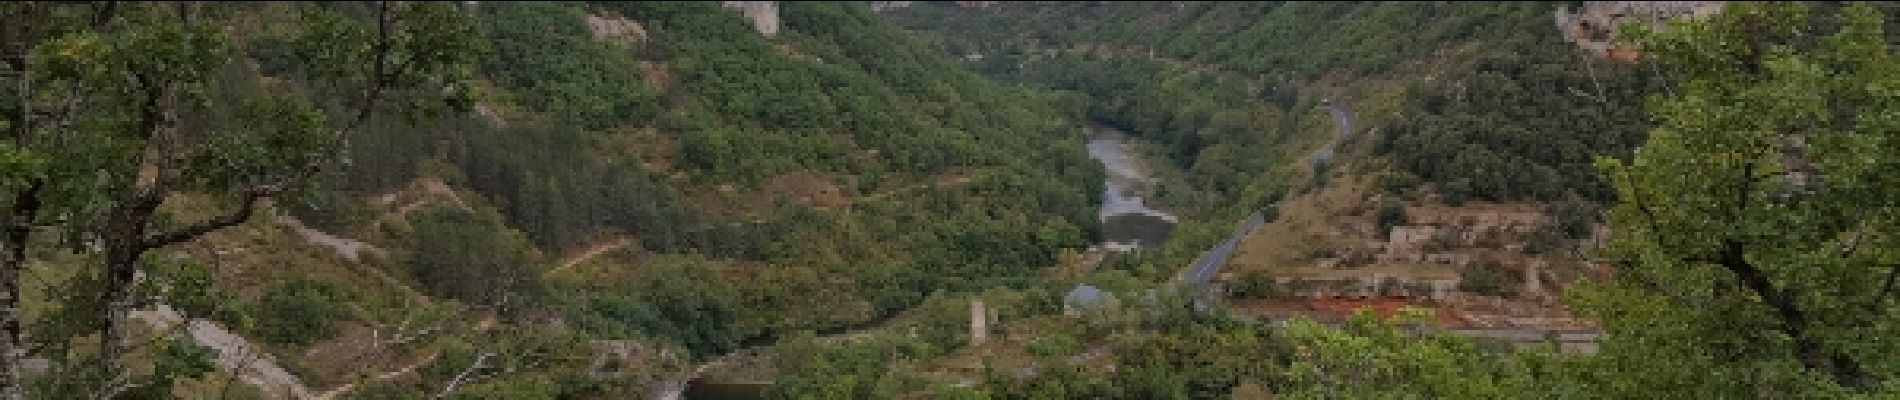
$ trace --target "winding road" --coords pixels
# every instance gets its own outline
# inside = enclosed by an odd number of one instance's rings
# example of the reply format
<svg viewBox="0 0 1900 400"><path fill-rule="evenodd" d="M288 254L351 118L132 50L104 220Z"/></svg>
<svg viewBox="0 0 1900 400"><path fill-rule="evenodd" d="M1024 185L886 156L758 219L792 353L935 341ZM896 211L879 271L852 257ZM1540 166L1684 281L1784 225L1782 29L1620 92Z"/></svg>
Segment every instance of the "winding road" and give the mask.
<svg viewBox="0 0 1900 400"><path fill-rule="evenodd" d="M1334 157L1338 144L1350 138L1353 131L1350 111L1340 104L1327 100L1322 100L1334 120L1337 131L1337 139L1316 152L1309 162L1316 172Z"/></svg>
<svg viewBox="0 0 1900 400"><path fill-rule="evenodd" d="M1205 285L1230 258L1240 239L1264 222L1264 215L1257 211L1240 223L1230 236L1212 249L1204 253L1190 266L1184 277L1185 283L1193 285Z"/></svg>
<svg viewBox="0 0 1900 400"><path fill-rule="evenodd" d="M1184 283L1198 286L1207 284L1218 271L1230 258L1240 239L1264 222L1264 216L1257 211L1241 223L1229 237L1205 253L1189 266L1183 275ZM1327 100L1322 100L1334 120L1337 131L1337 139L1318 152L1311 161L1316 168L1330 159L1339 143L1351 137L1353 130L1350 111L1340 104Z"/></svg>

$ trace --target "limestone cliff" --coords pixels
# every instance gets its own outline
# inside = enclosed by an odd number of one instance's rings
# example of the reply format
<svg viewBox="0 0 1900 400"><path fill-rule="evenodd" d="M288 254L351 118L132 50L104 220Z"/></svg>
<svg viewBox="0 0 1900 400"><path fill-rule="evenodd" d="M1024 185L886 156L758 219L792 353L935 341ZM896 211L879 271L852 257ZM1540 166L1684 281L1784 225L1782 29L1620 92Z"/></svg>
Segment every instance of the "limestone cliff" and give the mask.
<svg viewBox="0 0 1900 400"><path fill-rule="evenodd" d="M723 1L721 6L738 11L751 21L760 34L769 37L774 37L779 30L780 24L778 2L774 1Z"/></svg>

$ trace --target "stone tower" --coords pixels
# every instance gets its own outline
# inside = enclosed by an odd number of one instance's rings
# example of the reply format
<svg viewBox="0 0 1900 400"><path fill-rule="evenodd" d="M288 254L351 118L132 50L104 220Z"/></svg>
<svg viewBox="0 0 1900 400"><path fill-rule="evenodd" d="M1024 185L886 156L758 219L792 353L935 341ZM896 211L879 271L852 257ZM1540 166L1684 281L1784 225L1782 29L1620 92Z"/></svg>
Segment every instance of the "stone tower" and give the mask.
<svg viewBox="0 0 1900 400"><path fill-rule="evenodd" d="M973 346L980 345L986 340L989 320L985 315L986 308L981 299L973 299L971 303L971 335L970 344Z"/></svg>

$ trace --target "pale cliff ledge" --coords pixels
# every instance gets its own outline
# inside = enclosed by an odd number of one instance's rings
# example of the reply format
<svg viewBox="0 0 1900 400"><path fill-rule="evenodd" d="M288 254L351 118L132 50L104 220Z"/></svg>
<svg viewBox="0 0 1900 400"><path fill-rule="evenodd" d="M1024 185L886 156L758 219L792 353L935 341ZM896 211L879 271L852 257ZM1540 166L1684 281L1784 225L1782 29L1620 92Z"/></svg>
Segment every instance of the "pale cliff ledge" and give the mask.
<svg viewBox="0 0 1900 400"><path fill-rule="evenodd" d="M780 28L779 9L778 1L724 1L720 4L726 8L738 11L751 21L757 31L762 35L768 37L775 37Z"/></svg>
<svg viewBox="0 0 1900 400"><path fill-rule="evenodd" d="M1554 13L1555 23L1566 40L1599 56L1627 62L1632 62L1640 58L1640 53L1628 46L1616 43L1616 29L1622 22L1633 21L1647 24L1656 29L1665 29L1668 22L1680 19L1700 19L1720 12L1726 1L1585 1L1580 8L1573 10L1568 7L1561 7Z"/></svg>
<svg viewBox="0 0 1900 400"><path fill-rule="evenodd" d="M639 22L614 15L604 15L589 13L586 17L586 21L595 38L629 48L635 47L647 40L650 35Z"/></svg>

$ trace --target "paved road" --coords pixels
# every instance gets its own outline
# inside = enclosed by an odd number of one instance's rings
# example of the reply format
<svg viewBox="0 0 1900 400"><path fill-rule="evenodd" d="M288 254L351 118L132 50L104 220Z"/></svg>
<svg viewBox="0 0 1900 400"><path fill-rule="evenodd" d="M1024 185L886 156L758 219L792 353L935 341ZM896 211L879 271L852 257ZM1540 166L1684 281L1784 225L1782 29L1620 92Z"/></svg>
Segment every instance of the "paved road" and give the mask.
<svg viewBox="0 0 1900 400"><path fill-rule="evenodd" d="M1185 277L1187 283L1197 285L1205 285L1230 258L1240 239L1259 225L1264 222L1264 215L1256 211L1247 219L1241 222L1232 234L1218 245L1204 254L1193 263Z"/></svg>
<svg viewBox="0 0 1900 400"><path fill-rule="evenodd" d="M1327 107L1329 111L1335 119L1335 126L1337 127L1339 140L1349 139L1353 132L1350 111L1343 106L1337 103L1330 103Z"/></svg>
<svg viewBox="0 0 1900 400"><path fill-rule="evenodd" d="M1243 221L1228 238L1204 254L1191 265L1184 277L1187 284L1204 285L1218 272L1219 267L1225 264L1241 238L1264 221L1263 214L1256 212ZM1352 133L1351 113L1342 105L1329 101L1326 107L1334 118L1338 132L1339 140L1323 149L1315 156L1314 161L1316 167L1331 157L1337 142L1350 137Z"/></svg>
<svg viewBox="0 0 1900 400"><path fill-rule="evenodd" d="M1328 144L1314 155L1311 160L1311 164L1316 171L1333 158L1337 144L1351 137L1353 131L1351 113L1342 105L1328 101L1326 107L1334 119L1337 130L1337 140Z"/></svg>

